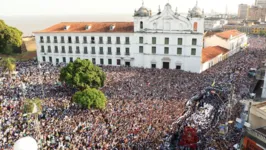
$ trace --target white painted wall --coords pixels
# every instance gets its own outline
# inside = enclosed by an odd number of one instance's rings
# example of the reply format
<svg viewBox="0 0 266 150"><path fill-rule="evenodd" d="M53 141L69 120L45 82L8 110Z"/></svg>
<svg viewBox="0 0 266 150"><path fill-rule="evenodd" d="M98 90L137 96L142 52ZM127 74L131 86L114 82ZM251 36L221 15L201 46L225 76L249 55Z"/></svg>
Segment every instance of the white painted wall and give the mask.
<svg viewBox="0 0 266 150"><path fill-rule="evenodd" d="M170 69L175 69L177 65L181 65L181 69L187 71L195 72L199 73L201 69L201 56L203 44L204 22L204 18L187 18L179 15L173 12L170 5L167 4L161 14L157 14L150 17L134 17L134 33L36 33L37 53L38 61L42 62L44 56L47 62L51 56L53 64L56 64L56 59L59 59L59 63L63 61L63 57L65 57L67 64L72 57L74 61L78 57L82 59L96 59L96 64L100 64L100 59L104 59L104 65L108 65L108 59L112 59L112 65L116 66L117 59L121 60L121 65L125 65L126 62L130 62L130 66L150 68L152 63L156 63L156 68L162 68L162 65L165 60L163 59L168 59ZM125 49L130 48L130 56L125 56ZM194 22L198 23L197 31L193 31L193 27ZM107 37L112 37L112 44L107 44ZM125 44L125 37L130 37L130 44ZM68 46L72 46L73 53L69 55L68 50ZM88 54L83 54L83 49L86 45L88 49ZM169 54L164 54L164 48L169 46ZM182 55L177 55L177 48L182 48ZM75 50L77 46L80 47L80 54L75 54ZM196 55L191 56L191 50L192 48L196 49ZM104 51L103 55L99 54L99 47L103 47ZM108 47L112 47L112 55L107 54ZM120 48L121 55L116 55L116 47ZM62 55L61 50L62 46L65 46L66 53ZM95 44L91 44L90 40L92 36L95 37ZM51 43L46 43L46 37L50 35ZM178 46L178 38L182 38L183 44ZM59 53L54 53L54 47L58 45ZM57 36L58 43L53 43L53 36ZM99 37L103 37L104 44L99 44ZM121 44L116 44L116 37L120 37ZM139 46L144 46L143 53L139 53ZM95 47L96 54L91 54L91 47ZM72 40L71 44L67 43L68 36L71 36ZM80 43L74 43L76 35L77 37L78 35ZM41 52L41 48L42 44L45 47L46 53ZM52 47L52 53L47 53L48 46ZM60 43L61 37L64 35L65 43ZM139 42L139 36L144 38L143 44ZM156 37L156 44L152 44L152 37ZM156 47L156 54L152 54L152 47ZM192 45L192 39L196 39L197 41L196 45ZM86 36L88 43L83 43L83 37ZM40 37L44 36L44 43L40 43ZM169 44L165 44L165 38L169 38ZM143 29L140 29L140 22L143 21Z"/></svg>
<svg viewBox="0 0 266 150"><path fill-rule="evenodd" d="M265 98L266 98L266 75L265 73L264 82L262 93L262 96L260 97Z"/></svg>

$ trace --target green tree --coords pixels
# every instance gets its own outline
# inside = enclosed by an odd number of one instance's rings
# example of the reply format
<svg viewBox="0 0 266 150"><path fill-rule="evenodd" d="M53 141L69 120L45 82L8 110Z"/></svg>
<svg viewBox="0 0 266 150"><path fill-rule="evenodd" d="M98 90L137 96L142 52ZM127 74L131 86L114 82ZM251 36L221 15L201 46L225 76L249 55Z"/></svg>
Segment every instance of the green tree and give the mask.
<svg viewBox="0 0 266 150"><path fill-rule="evenodd" d="M9 54L13 52L13 48L18 47L20 47L22 44L22 32L20 31L16 28L6 25L4 21L2 20L0 20L0 53L2 53Z"/></svg>
<svg viewBox="0 0 266 150"><path fill-rule="evenodd" d="M11 73L16 70L16 62L15 58L11 57L7 57L9 58L3 58L0 62L0 64L3 68L4 72L9 72L9 76L11 76Z"/></svg>
<svg viewBox="0 0 266 150"><path fill-rule="evenodd" d="M23 105L24 107L23 112L27 114L30 113L28 114L36 113L38 114L42 112L42 104L40 99L28 99L24 101L24 105Z"/></svg>
<svg viewBox="0 0 266 150"><path fill-rule="evenodd" d="M106 98L103 93L99 90L92 88L91 88L84 89L86 90L76 92L73 96L73 101L78 104L83 108L87 108L88 109L93 108L100 109L104 109L106 105Z"/></svg>
<svg viewBox="0 0 266 150"><path fill-rule="evenodd" d="M95 88L97 89L103 86L106 78L106 76L102 69L95 65L90 62L92 61L86 60L82 60L78 58L73 63L69 63L66 67L62 68L60 74L60 81L62 81L69 85L71 85L82 90L88 88Z"/></svg>

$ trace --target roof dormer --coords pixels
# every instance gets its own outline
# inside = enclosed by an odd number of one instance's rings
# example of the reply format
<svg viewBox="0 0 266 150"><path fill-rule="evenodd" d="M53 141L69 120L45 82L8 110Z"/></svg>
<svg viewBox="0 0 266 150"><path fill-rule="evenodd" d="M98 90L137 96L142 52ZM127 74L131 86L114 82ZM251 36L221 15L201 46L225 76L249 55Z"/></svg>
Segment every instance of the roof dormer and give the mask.
<svg viewBox="0 0 266 150"><path fill-rule="evenodd" d="M85 30L90 30L91 29L91 25L86 25L85 28Z"/></svg>
<svg viewBox="0 0 266 150"><path fill-rule="evenodd" d="M111 25L110 28L110 30L114 30L115 29L115 25Z"/></svg>
<svg viewBox="0 0 266 150"><path fill-rule="evenodd" d="M71 26L68 25L64 26L64 30L68 30L70 27Z"/></svg>

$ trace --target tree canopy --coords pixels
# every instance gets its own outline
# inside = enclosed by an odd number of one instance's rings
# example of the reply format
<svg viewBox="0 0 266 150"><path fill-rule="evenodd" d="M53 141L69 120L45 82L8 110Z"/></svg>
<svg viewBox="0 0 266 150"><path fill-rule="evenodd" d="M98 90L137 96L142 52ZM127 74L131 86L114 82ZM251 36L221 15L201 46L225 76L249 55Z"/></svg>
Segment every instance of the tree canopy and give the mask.
<svg viewBox="0 0 266 150"><path fill-rule="evenodd" d="M87 108L88 109L93 108L100 109L104 109L106 105L106 98L102 92L96 89L92 88L91 88L84 89L86 90L76 92L73 96L73 101L78 104L83 108Z"/></svg>
<svg viewBox="0 0 266 150"><path fill-rule="evenodd" d="M4 21L2 20L0 20L0 53L2 53L9 54L13 52L14 47L20 47L22 44L22 32L20 31L16 28L6 25Z"/></svg>
<svg viewBox="0 0 266 150"><path fill-rule="evenodd" d="M25 100L24 104L24 108L23 112L28 114L28 113L32 114L30 113L41 113L42 111L42 107L41 100L39 99L29 99Z"/></svg>
<svg viewBox="0 0 266 150"><path fill-rule="evenodd" d="M16 62L15 58L11 57L7 57L9 58L2 58L2 60L0 62L0 66L4 67L3 68L4 73L5 72L9 72L9 74L10 76L12 72L16 70Z"/></svg>
<svg viewBox="0 0 266 150"><path fill-rule="evenodd" d="M97 89L103 86L106 78L106 76L102 69L97 66L94 65L91 61L87 60L82 60L78 58L73 63L69 63L66 67L62 68L60 74L60 81L62 81L69 85L71 85L82 90L88 88L95 88Z"/></svg>

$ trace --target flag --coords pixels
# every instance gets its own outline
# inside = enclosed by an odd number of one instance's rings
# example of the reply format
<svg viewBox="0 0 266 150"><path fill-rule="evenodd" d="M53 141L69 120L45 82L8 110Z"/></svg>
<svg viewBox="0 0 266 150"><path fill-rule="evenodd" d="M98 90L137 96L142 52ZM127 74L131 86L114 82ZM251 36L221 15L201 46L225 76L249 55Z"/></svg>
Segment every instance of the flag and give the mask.
<svg viewBox="0 0 266 150"><path fill-rule="evenodd" d="M215 84L215 78L212 84L212 88Z"/></svg>

